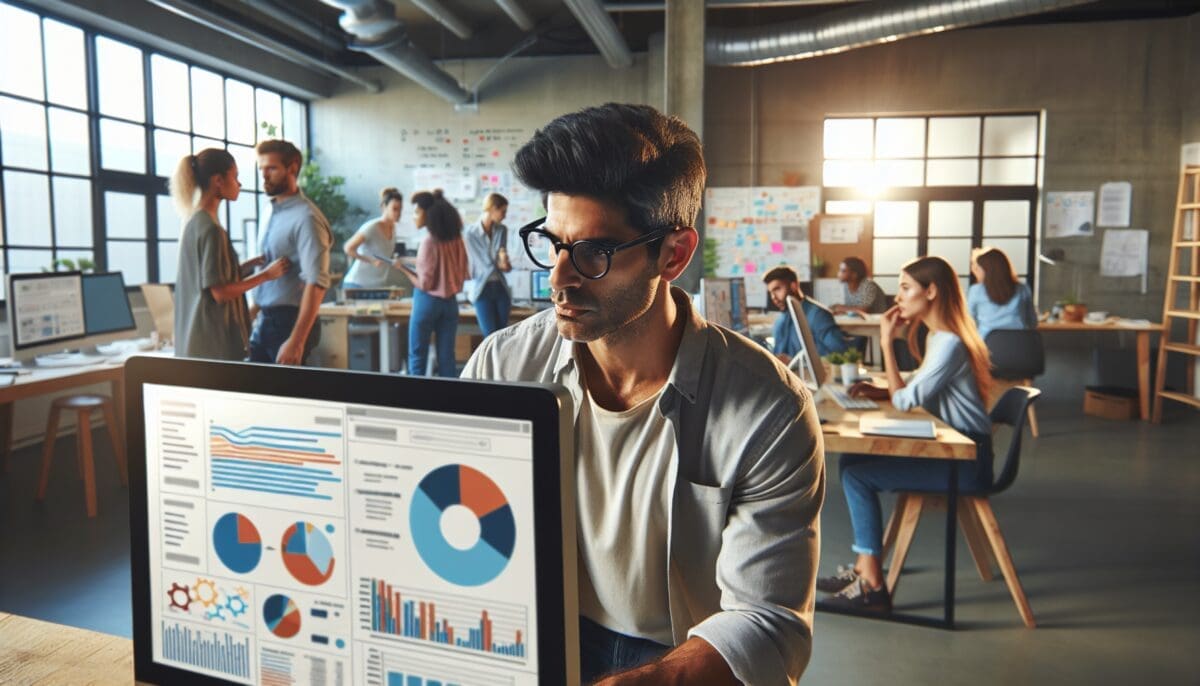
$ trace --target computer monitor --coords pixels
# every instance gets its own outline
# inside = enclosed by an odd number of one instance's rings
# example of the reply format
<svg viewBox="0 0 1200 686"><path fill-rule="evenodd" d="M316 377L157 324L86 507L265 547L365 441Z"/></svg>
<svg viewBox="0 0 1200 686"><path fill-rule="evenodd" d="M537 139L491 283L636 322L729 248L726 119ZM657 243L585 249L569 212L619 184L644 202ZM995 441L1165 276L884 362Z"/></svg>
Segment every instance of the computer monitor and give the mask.
<svg viewBox="0 0 1200 686"><path fill-rule="evenodd" d="M530 299L535 302L550 302L552 298L552 290L550 284L550 271L533 271L531 274L530 285Z"/></svg>
<svg viewBox="0 0 1200 686"><path fill-rule="evenodd" d="M95 274L83 274L82 279L82 287L86 334L93 335L125 331L136 330L136 325L121 272L111 272Z"/></svg>
<svg viewBox="0 0 1200 686"><path fill-rule="evenodd" d="M701 289L704 318L713 323L743 333L748 332L749 327L746 290L744 278L738 277L730 278L724 277L706 277L701 279Z"/></svg>
<svg viewBox="0 0 1200 686"><path fill-rule="evenodd" d="M557 387L476 382L154 357L133 357L126 365L130 459L135 671L138 682L185 684L326 683L441 686L579 684L572 416L569 394Z"/></svg>
<svg viewBox="0 0 1200 686"><path fill-rule="evenodd" d="M789 364L789 368L799 376L810 390L816 392L826 381L825 367L820 358L816 344L811 332L801 301L794 296L788 296L786 303L788 312L800 343L800 350L794 355Z"/></svg>
<svg viewBox="0 0 1200 686"><path fill-rule="evenodd" d="M76 271L35 274L13 274L9 276L7 287L7 310L12 348L18 350L46 344L82 338L87 335L81 273Z"/></svg>

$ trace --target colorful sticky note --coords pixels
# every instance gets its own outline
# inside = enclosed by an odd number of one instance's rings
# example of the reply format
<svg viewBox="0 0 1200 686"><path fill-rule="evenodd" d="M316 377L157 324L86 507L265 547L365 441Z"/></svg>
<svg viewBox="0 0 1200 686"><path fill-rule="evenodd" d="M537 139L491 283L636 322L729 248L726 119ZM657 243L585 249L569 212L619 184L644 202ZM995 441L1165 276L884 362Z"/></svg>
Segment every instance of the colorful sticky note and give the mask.
<svg viewBox="0 0 1200 686"><path fill-rule="evenodd" d="M747 274L752 274L757 272L757 264L754 262L747 262L745 265L745 270Z"/></svg>
<svg viewBox="0 0 1200 686"><path fill-rule="evenodd" d="M770 247L773 254L782 254L784 250L783 244L780 242L773 242Z"/></svg>

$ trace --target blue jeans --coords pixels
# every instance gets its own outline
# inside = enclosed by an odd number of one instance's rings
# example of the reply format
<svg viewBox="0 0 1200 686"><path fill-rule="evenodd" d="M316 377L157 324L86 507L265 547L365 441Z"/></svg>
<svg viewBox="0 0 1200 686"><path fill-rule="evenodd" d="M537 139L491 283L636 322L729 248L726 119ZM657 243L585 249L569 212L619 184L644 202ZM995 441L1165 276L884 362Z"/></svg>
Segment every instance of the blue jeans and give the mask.
<svg viewBox="0 0 1200 686"><path fill-rule="evenodd" d="M580 616L581 683L590 684L606 674L635 667L656 660L669 651L670 647L649 640L624 635L610 630L586 618Z"/></svg>
<svg viewBox="0 0 1200 686"><path fill-rule="evenodd" d="M508 324L511 307L511 297L504 284L498 281L491 281L486 284L474 303L474 307L481 331L485 337L500 329L505 328Z"/></svg>
<svg viewBox="0 0 1200 686"><path fill-rule="evenodd" d="M431 295L419 289L415 289L409 327L409 345L408 374L418 376L425 375L427 366L430 338L436 336L437 368L437 375L444 377L457 377L455 358L455 339L458 321L458 308L455 298L442 298Z"/></svg>
<svg viewBox="0 0 1200 686"><path fill-rule="evenodd" d="M299 308L295 306L273 306L262 308L250 337L249 344L251 362L275 363L280 348L291 335L299 313ZM320 340L320 323L318 318L314 323L304 347L301 364L305 364L310 353Z"/></svg>
<svg viewBox="0 0 1200 686"><path fill-rule="evenodd" d="M854 536L852 549L855 553L881 556L883 548L883 533L882 514L878 494L882 491L909 491L945 493L949 485L949 465L943 460L923 458L902 458L856 454L844 454L839 460L840 479L849 510ZM960 495L980 491L989 487L993 481L991 436L971 436L978 448L976 461L958 463L958 487Z"/></svg>

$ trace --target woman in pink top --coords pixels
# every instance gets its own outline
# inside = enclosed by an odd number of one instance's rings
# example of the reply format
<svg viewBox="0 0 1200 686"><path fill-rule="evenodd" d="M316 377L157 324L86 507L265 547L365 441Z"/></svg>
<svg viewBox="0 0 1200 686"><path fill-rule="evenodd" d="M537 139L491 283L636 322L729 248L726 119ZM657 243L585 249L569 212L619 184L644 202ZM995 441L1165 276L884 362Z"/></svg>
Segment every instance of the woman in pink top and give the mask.
<svg viewBox="0 0 1200 686"><path fill-rule="evenodd" d="M468 259L462 235L462 220L460 214L443 196L441 189L418 192L411 197L416 228L428 228L429 234L420 242L415 271L407 266L399 267L414 283L414 295L409 327L409 349L408 374L422 375L426 373L430 336L436 336L437 376L457 377L455 358L455 339L458 320L458 308L455 295L463 289L463 283L468 277Z"/></svg>

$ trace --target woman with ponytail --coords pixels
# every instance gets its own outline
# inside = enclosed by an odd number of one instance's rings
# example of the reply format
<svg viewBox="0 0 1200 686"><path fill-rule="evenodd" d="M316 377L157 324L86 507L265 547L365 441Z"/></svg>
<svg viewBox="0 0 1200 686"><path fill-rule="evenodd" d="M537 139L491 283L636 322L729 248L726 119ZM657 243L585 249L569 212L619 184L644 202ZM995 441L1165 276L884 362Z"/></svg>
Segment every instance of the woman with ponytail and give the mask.
<svg viewBox="0 0 1200 686"><path fill-rule="evenodd" d="M457 377L455 358L455 339L458 321L458 309L456 298L468 276L468 259L462 235L462 219L458 211L443 197L441 189L430 192L424 191L412 195L414 223L417 228L428 228L429 234L419 244L415 270L403 264L399 267L414 283L413 307L410 319L408 373L414 375L424 375L427 367L428 351L431 337L436 336L437 354L437 376Z"/></svg>
<svg viewBox="0 0 1200 686"><path fill-rule="evenodd" d="M389 187L380 192L381 217L367 220L345 244L344 251L353 262L343 281L344 288L381 288L388 286L391 267L399 268L399 259L393 256L396 223L400 220L403 207L403 197L397 189Z"/></svg>
<svg viewBox="0 0 1200 686"><path fill-rule="evenodd" d="M883 346L884 365L887 370L887 389L861 382L850 388L851 394L890 400L896 408L905 411L919 405L977 443L976 461L958 466L958 480L960 489L981 489L992 483L991 423L984 404L991 378L988 352L967 312L961 287L953 268L941 257L921 257L903 266L895 305L882 314L881 340L890 341L899 326L907 322L909 350L920 361L915 342L919 326L927 328L926 355L907 383L900 377L893 347ZM857 455L843 455L839 462L841 483L849 508L854 534L853 551L858 554L854 564L839 568L837 576L818 579L817 589L834 594L827 603L861 611L889 612L892 604L882 571L882 517L878 494L882 491L938 491L947 488L950 467L938 460Z"/></svg>
<svg viewBox="0 0 1200 686"><path fill-rule="evenodd" d="M220 226L218 211L221 201L235 202L240 193L237 164L231 154L224 150L211 148L182 158L170 182L171 195L186 223L181 236L175 295L175 352L176 356L226 360L246 359L250 321L244 294L258 284L281 277L289 266L286 259L278 259L256 274L242 278L264 263L261 256L241 264L225 229Z"/></svg>

